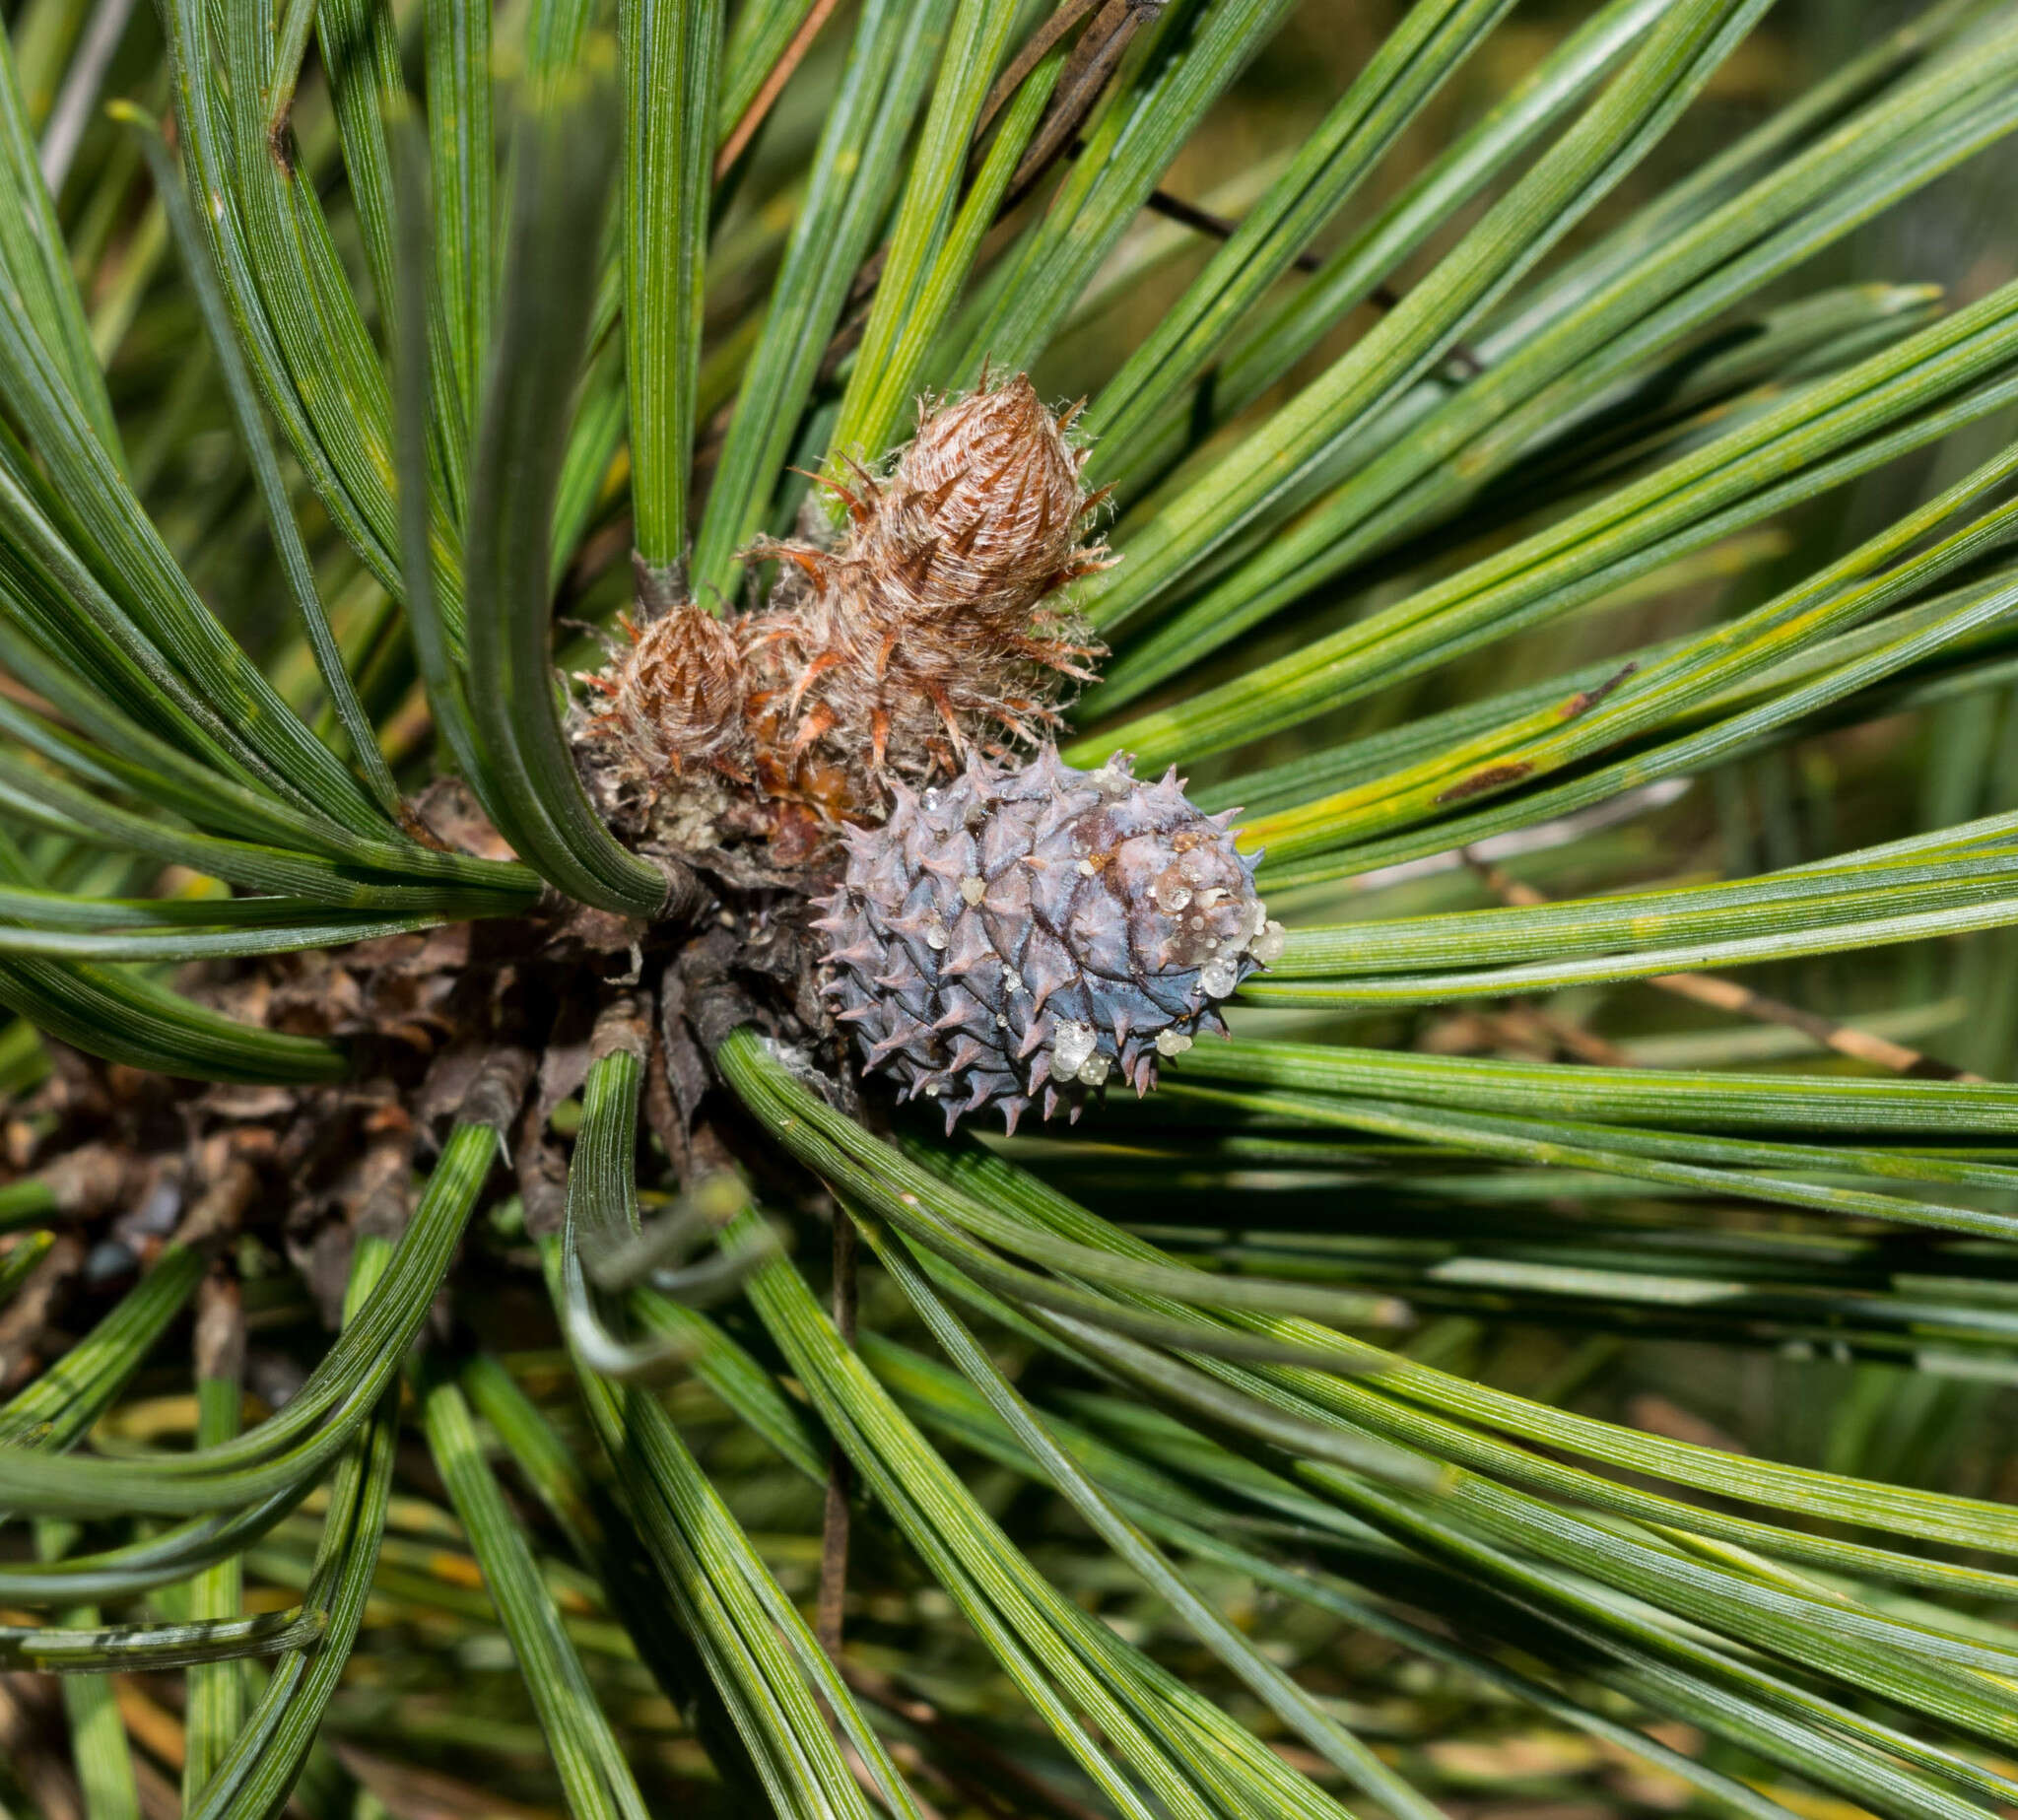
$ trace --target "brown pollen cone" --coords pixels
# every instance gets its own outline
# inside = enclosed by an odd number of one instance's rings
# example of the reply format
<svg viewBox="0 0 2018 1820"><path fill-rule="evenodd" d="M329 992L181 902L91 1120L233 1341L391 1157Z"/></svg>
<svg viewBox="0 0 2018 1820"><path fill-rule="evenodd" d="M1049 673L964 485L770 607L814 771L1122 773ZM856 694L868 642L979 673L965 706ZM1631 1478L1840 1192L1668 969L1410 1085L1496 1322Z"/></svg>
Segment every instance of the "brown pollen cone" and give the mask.
<svg viewBox="0 0 2018 1820"><path fill-rule="evenodd" d="M873 578L884 609L901 618L926 619L955 606L1006 637L1020 632L1033 604L1094 564L1100 552L1079 550L1079 529L1089 504L1079 476L1087 451L1073 449L1026 376L927 412L850 550Z"/></svg>

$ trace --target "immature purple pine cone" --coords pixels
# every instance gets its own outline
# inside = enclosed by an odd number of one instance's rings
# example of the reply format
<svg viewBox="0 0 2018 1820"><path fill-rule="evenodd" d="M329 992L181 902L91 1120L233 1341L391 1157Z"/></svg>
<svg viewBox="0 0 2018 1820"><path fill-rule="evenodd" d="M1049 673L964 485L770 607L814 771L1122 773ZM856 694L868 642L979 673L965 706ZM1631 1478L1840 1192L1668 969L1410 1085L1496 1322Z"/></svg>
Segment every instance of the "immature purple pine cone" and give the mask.
<svg viewBox="0 0 2018 1820"><path fill-rule="evenodd" d="M1187 800L1174 771L1154 785L1134 779L1122 753L1098 772L1073 770L1048 746L1028 766L1004 771L975 757L955 781L917 793L899 783L893 813L881 827L847 830L847 871L815 924L829 939L826 990L841 1021L854 1024L867 1068L888 1068L907 1097L925 1095L944 1106L949 1132L962 1114L998 1105L1010 1131L1040 1093L1048 1118L1062 1100L1073 1116L1116 1067L1141 1095L1155 1085L1158 1058L1182 1053L1202 1028L1225 1033L1215 1004L1281 952L1282 933L1253 890L1254 857L1237 850L1227 815L1207 817Z"/></svg>

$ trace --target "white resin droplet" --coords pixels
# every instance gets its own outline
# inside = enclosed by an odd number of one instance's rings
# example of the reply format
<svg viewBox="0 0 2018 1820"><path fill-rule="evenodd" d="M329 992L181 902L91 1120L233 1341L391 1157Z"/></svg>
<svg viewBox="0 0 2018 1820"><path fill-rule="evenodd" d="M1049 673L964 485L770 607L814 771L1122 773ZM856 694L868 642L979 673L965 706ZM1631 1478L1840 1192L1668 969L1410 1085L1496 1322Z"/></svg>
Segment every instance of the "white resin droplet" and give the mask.
<svg viewBox="0 0 2018 1820"><path fill-rule="evenodd" d="M1155 1045L1159 1053L1167 1057L1174 1057L1189 1049L1193 1045L1193 1038L1173 1028L1167 1028L1156 1035Z"/></svg>
<svg viewBox="0 0 2018 1820"><path fill-rule="evenodd" d="M1221 887L1210 887L1198 892L1197 901L1200 910L1210 911L1229 894Z"/></svg>
<svg viewBox="0 0 2018 1820"><path fill-rule="evenodd" d="M944 951L949 945L949 936L943 923L935 910L925 929L925 939L928 947L937 952Z"/></svg>
<svg viewBox="0 0 2018 1820"><path fill-rule="evenodd" d="M985 882L979 875L967 875L960 880L959 889L962 897L969 906L975 906L979 904L985 892Z"/></svg>
<svg viewBox="0 0 2018 1820"><path fill-rule="evenodd" d="M1010 994L1024 990L1024 981L1016 970L1005 966L1003 977L1003 989Z"/></svg>
<svg viewBox="0 0 2018 1820"><path fill-rule="evenodd" d="M1077 871L1084 876L1094 876L1099 869L1091 858L1084 858L1077 863Z"/></svg>
<svg viewBox="0 0 2018 1820"><path fill-rule="evenodd" d="M1238 963L1234 957L1222 954L1213 956L1200 969L1200 984L1203 991L1211 997L1224 998L1233 992L1238 982Z"/></svg>
<svg viewBox="0 0 2018 1820"><path fill-rule="evenodd" d="M1111 1066L1110 1058L1097 1052L1081 1064L1077 1072L1077 1079L1086 1086L1097 1088L1104 1084L1110 1074Z"/></svg>
<svg viewBox="0 0 2018 1820"><path fill-rule="evenodd" d="M1235 934L1227 940L1229 950L1238 951L1247 949L1266 924L1265 907L1257 900L1249 900L1244 905L1241 922Z"/></svg>
<svg viewBox="0 0 2018 1820"><path fill-rule="evenodd" d="M1189 888L1173 880L1166 879L1160 881L1152 890L1152 894L1166 913L1175 916L1180 914L1192 902L1192 894Z"/></svg>
<svg viewBox="0 0 2018 1820"><path fill-rule="evenodd" d="M1253 958L1264 966L1272 965L1281 958L1286 946L1286 931L1280 921L1266 920L1259 935L1253 941L1251 951Z"/></svg>
<svg viewBox="0 0 2018 1820"><path fill-rule="evenodd" d="M1060 1020L1055 1027L1052 1042L1052 1073L1055 1078L1069 1079L1076 1075L1097 1050L1097 1036L1091 1024Z"/></svg>

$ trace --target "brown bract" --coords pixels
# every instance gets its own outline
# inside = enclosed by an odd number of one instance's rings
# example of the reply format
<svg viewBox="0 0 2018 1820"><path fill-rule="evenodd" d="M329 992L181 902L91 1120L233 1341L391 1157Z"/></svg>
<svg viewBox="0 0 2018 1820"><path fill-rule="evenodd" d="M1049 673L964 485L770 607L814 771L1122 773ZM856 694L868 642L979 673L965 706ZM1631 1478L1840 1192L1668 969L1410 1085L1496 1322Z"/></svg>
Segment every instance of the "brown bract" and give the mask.
<svg viewBox="0 0 2018 1820"><path fill-rule="evenodd" d="M1106 565L1106 548L1085 534L1099 502L1080 480L1085 457L1022 374L955 401L923 407L916 437L882 478L859 467L836 489L847 506L848 525L836 543L763 541L748 554L781 563L780 576L764 608L725 624L687 604L632 632L632 642L592 684L606 702L585 731L604 759L649 800L705 769L742 792L826 826L881 818L889 782L950 776L975 752L999 759L1041 741L1098 650L1057 595L1066 582Z"/></svg>

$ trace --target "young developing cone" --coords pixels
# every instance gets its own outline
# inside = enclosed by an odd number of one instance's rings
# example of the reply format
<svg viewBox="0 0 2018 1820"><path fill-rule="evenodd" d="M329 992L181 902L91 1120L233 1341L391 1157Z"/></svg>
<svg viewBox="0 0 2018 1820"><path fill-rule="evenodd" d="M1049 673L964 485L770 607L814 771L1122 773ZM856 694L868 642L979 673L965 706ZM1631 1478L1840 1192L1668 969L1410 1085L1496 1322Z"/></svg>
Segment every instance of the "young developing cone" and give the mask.
<svg viewBox="0 0 2018 1820"><path fill-rule="evenodd" d="M847 773L861 807L874 809L889 778L950 775L975 747L997 757L1043 737L1069 683L1092 678L1083 661L1098 651L1049 598L1066 582L1104 565L1105 549L1080 537L1095 505L1079 478L1084 461L1025 376L923 412L916 437L884 481L859 470L841 491L851 517L844 541L831 552L801 543L767 544L756 553L789 562L804 582L793 605L753 616L743 628L761 742L795 765L809 754Z"/></svg>
<svg viewBox="0 0 2018 1820"><path fill-rule="evenodd" d="M631 640L604 673L580 678L603 698L604 708L588 722L587 734L615 756L620 771L652 791L696 769L712 769L736 780L748 780L755 754L741 648L732 629L696 605L682 603L639 628L627 617L622 623Z"/></svg>
<svg viewBox="0 0 2018 1820"><path fill-rule="evenodd" d="M1021 634L1034 604L1065 581L1095 566L1100 552L1079 550L1079 529L1089 505L1079 475L1088 451L1073 449L1026 377L1019 375L1000 387L986 388L926 413L856 541L853 555L874 582L875 607L892 622L917 627L956 611L1007 641Z"/></svg>
<svg viewBox="0 0 2018 1820"><path fill-rule="evenodd" d="M1227 815L1208 817L1187 800L1175 771L1154 783L1135 779L1122 753L1097 772L1075 771L1048 746L1016 770L972 760L957 778L919 793L898 782L891 817L879 827L847 830L845 872L813 926L825 940L825 990L839 1024L852 1028L865 1069L888 1071L904 1097L924 1097L943 1109L949 1131L962 1115L993 1108L1011 1132L1032 1104L1076 1117L1087 1097L1119 1078L1141 1095L1155 1087L1160 1062L1186 1050L1201 1032L1225 1033L1218 1007L1255 968L1278 958L1283 936L1253 889L1257 856L1239 850Z"/></svg>
<svg viewBox="0 0 2018 1820"><path fill-rule="evenodd" d="M1084 662L1098 653L1055 596L1068 581L1105 565L1105 547L1081 537L1096 505L1079 478L1085 459L1023 375L922 411L916 437L883 479L858 468L839 489L849 509L847 531L832 549L801 541L761 544L751 553L784 565L768 608L725 624L685 603L642 626L602 675L585 679L605 700L584 730L611 774L650 803L671 783L705 770L769 804L778 831L793 823L792 851L809 851L803 830L881 818L892 781L952 777L973 753L1000 760L1046 737L1068 688L1092 677Z"/></svg>

